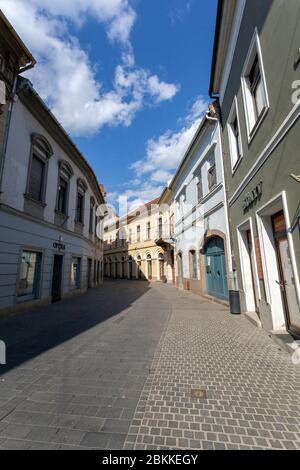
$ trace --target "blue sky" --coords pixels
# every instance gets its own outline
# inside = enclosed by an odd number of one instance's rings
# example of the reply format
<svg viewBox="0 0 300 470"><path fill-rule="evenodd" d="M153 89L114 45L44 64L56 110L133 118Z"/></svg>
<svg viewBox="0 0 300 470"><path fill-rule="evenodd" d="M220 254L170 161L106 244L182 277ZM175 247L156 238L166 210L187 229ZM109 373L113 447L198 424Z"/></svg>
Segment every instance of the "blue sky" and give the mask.
<svg viewBox="0 0 300 470"><path fill-rule="evenodd" d="M38 64L29 77L37 90L49 105L93 167L100 182L104 183L112 202L116 202L120 195L128 198L131 205L140 204L157 196L173 174L194 133L207 104L217 0L0 0L0 6L38 60Z"/></svg>

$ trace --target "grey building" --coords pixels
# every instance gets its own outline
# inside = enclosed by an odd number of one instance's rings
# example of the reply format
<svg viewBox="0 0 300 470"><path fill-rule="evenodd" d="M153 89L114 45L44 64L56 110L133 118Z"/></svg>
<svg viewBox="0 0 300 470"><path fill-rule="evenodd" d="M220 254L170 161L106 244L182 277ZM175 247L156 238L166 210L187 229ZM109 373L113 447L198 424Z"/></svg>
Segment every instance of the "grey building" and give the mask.
<svg viewBox="0 0 300 470"><path fill-rule="evenodd" d="M219 99L222 117L225 167L231 228L242 310L257 318L266 330L289 331L295 337L300 337L300 287L299 283L300 255L299 221L300 171L300 95L299 91L300 53L300 0L219 0L210 91L210 95Z"/></svg>
<svg viewBox="0 0 300 470"><path fill-rule="evenodd" d="M64 297L80 293L103 282L103 229L102 224L105 208L104 195L93 171L78 149L33 88L30 82L23 78L19 78L11 114L1 190L0 217L0 314L18 310L58 300Z"/></svg>

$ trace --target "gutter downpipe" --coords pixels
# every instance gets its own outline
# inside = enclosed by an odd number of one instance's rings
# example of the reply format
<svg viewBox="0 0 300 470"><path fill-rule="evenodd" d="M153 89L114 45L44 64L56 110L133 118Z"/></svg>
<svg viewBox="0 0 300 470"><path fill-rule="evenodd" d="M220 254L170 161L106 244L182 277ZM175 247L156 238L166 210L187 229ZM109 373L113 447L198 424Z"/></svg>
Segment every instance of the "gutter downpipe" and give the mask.
<svg viewBox="0 0 300 470"><path fill-rule="evenodd" d="M34 67L37 62L33 61L18 72L15 75L13 83L12 93L11 93L9 106L7 112L4 135L2 150L0 157L0 203L1 205L2 193L3 195L2 188L3 176L6 156L11 119L14 101L17 93L17 82L19 74L25 72Z"/></svg>

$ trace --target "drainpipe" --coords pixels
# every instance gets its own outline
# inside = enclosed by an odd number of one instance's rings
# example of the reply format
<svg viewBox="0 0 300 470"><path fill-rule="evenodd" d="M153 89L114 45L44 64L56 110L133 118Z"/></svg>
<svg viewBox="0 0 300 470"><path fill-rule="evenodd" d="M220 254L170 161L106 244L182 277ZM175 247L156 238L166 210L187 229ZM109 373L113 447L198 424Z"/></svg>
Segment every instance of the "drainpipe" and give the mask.
<svg viewBox="0 0 300 470"><path fill-rule="evenodd" d="M16 94L17 84L18 75L16 73L13 83L13 87L7 112L5 127L4 132L4 136L2 150L0 157L0 200L1 202L2 194L2 185L4 169L5 160L7 151L8 138L12 112L13 105Z"/></svg>

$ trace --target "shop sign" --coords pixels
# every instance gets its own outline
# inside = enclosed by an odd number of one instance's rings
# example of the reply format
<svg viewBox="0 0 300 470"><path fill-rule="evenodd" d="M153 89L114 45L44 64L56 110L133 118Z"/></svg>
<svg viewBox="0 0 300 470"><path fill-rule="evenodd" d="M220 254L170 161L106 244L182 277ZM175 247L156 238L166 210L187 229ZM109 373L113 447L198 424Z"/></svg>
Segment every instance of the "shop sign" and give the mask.
<svg viewBox="0 0 300 470"><path fill-rule="evenodd" d="M263 184L261 181L252 191L248 193L243 203L243 208L244 212L245 212L251 208L258 200L262 195L262 188Z"/></svg>
<svg viewBox="0 0 300 470"><path fill-rule="evenodd" d="M59 243L55 242L54 244L53 242L53 248L60 251L65 251L66 247L64 244Z"/></svg>

